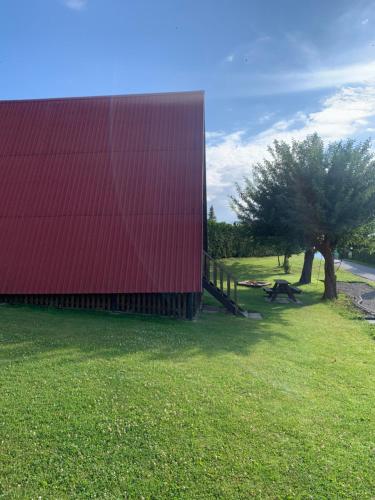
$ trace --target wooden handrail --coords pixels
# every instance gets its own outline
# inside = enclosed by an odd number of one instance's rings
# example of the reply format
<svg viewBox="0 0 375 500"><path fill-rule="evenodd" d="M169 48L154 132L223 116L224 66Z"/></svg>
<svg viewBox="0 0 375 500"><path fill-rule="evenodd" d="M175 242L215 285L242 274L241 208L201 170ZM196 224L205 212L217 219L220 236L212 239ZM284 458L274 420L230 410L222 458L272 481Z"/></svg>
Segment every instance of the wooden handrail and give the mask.
<svg viewBox="0 0 375 500"><path fill-rule="evenodd" d="M205 279L209 282L213 283L222 293L229 297L233 296L234 302L237 302L237 280L231 272L223 265L211 257L208 253L204 251L203 254L203 275ZM233 281L233 290L232 292L231 285ZM212 274L211 271L211 266L212 268Z"/></svg>
<svg viewBox="0 0 375 500"><path fill-rule="evenodd" d="M236 279L234 275L222 264L209 255L206 251L203 251L203 253L204 257L209 258L207 259L211 262L215 262L218 270L222 269L225 274L230 276L233 281L236 281Z"/></svg>

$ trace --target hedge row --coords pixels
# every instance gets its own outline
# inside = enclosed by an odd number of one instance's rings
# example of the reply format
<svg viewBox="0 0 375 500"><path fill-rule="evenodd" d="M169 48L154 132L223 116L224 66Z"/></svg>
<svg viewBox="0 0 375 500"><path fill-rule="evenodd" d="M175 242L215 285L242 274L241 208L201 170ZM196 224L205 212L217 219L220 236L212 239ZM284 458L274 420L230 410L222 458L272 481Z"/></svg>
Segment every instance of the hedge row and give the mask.
<svg viewBox="0 0 375 500"><path fill-rule="evenodd" d="M375 265L375 253L370 254L370 253L365 250L353 250L352 257L355 260L357 260L368 264Z"/></svg>
<svg viewBox="0 0 375 500"><path fill-rule="evenodd" d="M208 222L208 253L214 258L244 257L257 256L275 255L275 249L259 245L249 234L247 228L240 224L231 224L224 222L218 222L210 220Z"/></svg>

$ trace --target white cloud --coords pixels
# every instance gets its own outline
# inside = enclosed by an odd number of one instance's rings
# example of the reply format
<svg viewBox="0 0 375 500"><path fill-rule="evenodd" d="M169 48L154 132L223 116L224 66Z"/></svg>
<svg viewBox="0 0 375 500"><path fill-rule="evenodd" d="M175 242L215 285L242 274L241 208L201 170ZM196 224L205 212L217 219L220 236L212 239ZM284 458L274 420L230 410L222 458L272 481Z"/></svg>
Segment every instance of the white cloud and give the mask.
<svg viewBox="0 0 375 500"><path fill-rule="evenodd" d="M262 35L264 36L260 36L254 41L257 43L263 43L268 42L272 40L271 36L267 35Z"/></svg>
<svg viewBox="0 0 375 500"><path fill-rule="evenodd" d="M309 40L299 34L293 33L286 33L285 37L290 46L288 51L292 50L303 58L305 64L318 64L320 61L320 53L316 45Z"/></svg>
<svg viewBox="0 0 375 500"><path fill-rule="evenodd" d="M276 113L274 112L270 112L266 113L259 118L259 123L263 124L264 123L269 121L274 117Z"/></svg>
<svg viewBox="0 0 375 500"><path fill-rule="evenodd" d="M224 131L207 131L206 134L206 139L209 140L219 139L225 136L226 135Z"/></svg>
<svg viewBox="0 0 375 500"><path fill-rule="evenodd" d="M230 63L232 63L234 60L234 56L235 58L234 54L229 54L229 55L225 57L224 61Z"/></svg>
<svg viewBox="0 0 375 500"><path fill-rule="evenodd" d="M315 112L306 114L301 112L297 113L289 119L278 121L257 135L248 138L245 131L241 130L228 134L221 132L217 135L208 132L207 139L207 180L209 201L228 215L228 195L233 193L233 186L236 181L240 182L244 176L249 174L254 163L263 159L267 152L267 147L276 139L288 141L295 139L301 139L317 131L325 141L331 141L372 131L371 125L375 125L375 85L363 86L343 88L322 102L321 109Z"/></svg>
<svg viewBox="0 0 375 500"><path fill-rule="evenodd" d="M88 0L65 0L64 2L67 7L74 10L81 10L85 8L87 4Z"/></svg>
<svg viewBox="0 0 375 500"><path fill-rule="evenodd" d="M277 95L287 93L334 88L339 88L345 85L366 85L375 83L375 66L374 51L375 41L367 42L366 54L369 58L363 62L338 65L327 64L325 66L313 64L312 69L300 71L286 71L260 72L256 73L245 71L242 67L222 76L220 83L220 91L218 95L223 96L229 95L239 97L270 95ZM368 56L371 51L371 58Z"/></svg>
<svg viewBox="0 0 375 500"><path fill-rule="evenodd" d="M288 91L297 90L305 90L325 88L350 84L358 83L362 84L366 83L375 82L375 60L364 63L345 65L332 68L323 68L308 72L291 72L277 77L280 83L284 85Z"/></svg>

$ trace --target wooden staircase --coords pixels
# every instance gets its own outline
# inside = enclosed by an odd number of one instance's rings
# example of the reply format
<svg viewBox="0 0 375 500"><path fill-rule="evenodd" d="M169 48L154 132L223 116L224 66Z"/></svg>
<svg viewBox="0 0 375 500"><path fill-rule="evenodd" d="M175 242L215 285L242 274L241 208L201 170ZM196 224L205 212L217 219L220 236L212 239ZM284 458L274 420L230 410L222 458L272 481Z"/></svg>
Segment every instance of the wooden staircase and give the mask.
<svg viewBox="0 0 375 500"><path fill-rule="evenodd" d="M203 288L206 290L224 306L227 310L233 314L247 317L247 313L237 304L237 279L222 265L205 252L203 252Z"/></svg>

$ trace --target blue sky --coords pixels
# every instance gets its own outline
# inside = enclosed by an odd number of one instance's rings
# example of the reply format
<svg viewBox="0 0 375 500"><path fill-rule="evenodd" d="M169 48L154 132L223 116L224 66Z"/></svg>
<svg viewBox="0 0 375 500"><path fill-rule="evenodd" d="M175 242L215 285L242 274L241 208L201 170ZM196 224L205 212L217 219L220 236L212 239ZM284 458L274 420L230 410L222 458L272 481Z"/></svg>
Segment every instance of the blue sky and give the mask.
<svg viewBox="0 0 375 500"><path fill-rule="evenodd" d="M213 203L220 219L231 220L235 218L228 207L228 197L233 191L234 182L251 172L251 166L264 156L267 144L276 138L288 140L317 131L328 141L352 136L360 139L373 136L375 128L375 0L328 0L261 0L203 0L199 1L169 0L130 2L126 0L2 0L0 7L2 26L0 33L0 99L132 93L204 89L206 93L207 160L209 201Z"/></svg>

